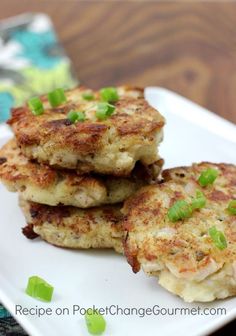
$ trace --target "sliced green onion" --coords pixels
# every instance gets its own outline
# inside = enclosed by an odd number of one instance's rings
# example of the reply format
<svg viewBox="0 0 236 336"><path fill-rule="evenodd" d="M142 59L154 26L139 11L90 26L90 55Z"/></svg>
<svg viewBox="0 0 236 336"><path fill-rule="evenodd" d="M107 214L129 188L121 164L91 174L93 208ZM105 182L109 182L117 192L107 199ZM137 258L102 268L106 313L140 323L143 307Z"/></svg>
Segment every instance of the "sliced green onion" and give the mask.
<svg viewBox="0 0 236 336"><path fill-rule="evenodd" d="M75 123L79 121L81 122L85 120L85 114L83 112L79 111L73 111L73 110L69 112L67 116L68 119L73 123Z"/></svg>
<svg viewBox="0 0 236 336"><path fill-rule="evenodd" d="M112 87L107 87L100 90L100 95L102 100L108 102L113 103L119 100L119 96L116 88Z"/></svg>
<svg viewBox="0 0 236 336"><path fill-rule="evenodd" d="M235 215L236 215L236 200L231 200L228 205L227 209L230 214Z"/></svg>
<svg viewBox="0 0 236 336"><path fill-rule="evenodd" d="M192 209L190 205L184 200L178 200L180 201L176 201L170 209L169 209L167 214L170 221L174 222L185 218L189 218L190 217L192 213Z"/></svg>
<svg viewBox="0 0 236 336"><path fill-rule="evenodd" d="M90 308L89 308L86 313L85 315L85 319L87 327L88 330L90 334L97 335L101 335L105 330L106 326L106 322L102 315Z"/></svg>
<svg viewBox="0 0 236 336"><path fill-rule="evenodd" d="M61 88L59 88L49 93L48 94L48 99L52 107L56 107L60 105L65 102L67 100L63 89Z"/></svg>
<svg viewBox="0 0 236 336"><path fill-rule="evenodd" d="M193 210L203 208L206 204L206 198L203 193L199 190L197 190L196 193L196 197L192 200L191 205L191 206Z"/></svg>
<svg viewBox="0 0 236 336"><path fill-rule="evenodd" d="M94 99L94 94L90 91L86 91L88 92L84 92L82 95L83 99L90 101Z"/></svg>
<svg viewBox="0 0 236 336"><path fill-rule="evenodd" d="M34 298L42 300L48 302L50 302L52 298L54 288L44 280L41 278L37 276L31 276L28 280L27 288L26 289L26 293L30 296Z"/></svg>
<svg viewBox="0 0 236 336"><path fill-rule="evenodd" d="M97 107L96 116L99 120L103 120L107 118L114 112L115 108L116 107L106 102L100 102L102 103L98 103Z"/></svg>
<svg viewBox="0 0 236 336"><path fill-rule="evenodd" d="M215 226L212 227L208 230L210 231L208 231L211 238L217 248L221 250L225 249L227 246L227 242L223 232L218 230L217 230Z"/></svg>
<svg viewBox="0 0 236 336"><path fill-rule="evenodd" d="M200 176L198 180L199 184L203 187L204 187L210 184L213 184L218 175L218 171L216 169L210 168L208 169L203 171Z"/></svg>
<svg viewBox="0 0 236 336"><path fill-rule="evenodd" d="M71 111L67 114L67 118L73 123L75 123L77 120L77 112L75 111Z"/></svg>
<svg viewBox="0 0 236 336"><path fill-rule="evenodd" d="M39 97L34 97L30 99L29 98L28 105L34 115L39 115L43 114L44 110L43 104Z"/></svg>
<svg viewBox="0 0 236 336"><path fill-rule="evenodd" d="M78 111L77 113L78 119L77 120L81 122L84 121L85 121L85 114L82 112Z"/></svg>

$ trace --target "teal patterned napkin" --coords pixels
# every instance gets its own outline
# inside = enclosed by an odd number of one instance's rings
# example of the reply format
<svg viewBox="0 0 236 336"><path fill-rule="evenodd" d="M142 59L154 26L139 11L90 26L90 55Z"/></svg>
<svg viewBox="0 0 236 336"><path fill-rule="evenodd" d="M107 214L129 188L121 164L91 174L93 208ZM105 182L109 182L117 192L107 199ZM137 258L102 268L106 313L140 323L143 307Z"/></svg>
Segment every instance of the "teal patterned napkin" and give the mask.
<svg viewBox="0 0 236 336"><path fill-rule="evenodd" d="M76 86L78 82L73 73L70 59L66 55L64 50L58 40L49 17L43 14L25 14L0 22L0 122L8 119L10 114L11 107L21 105L29 98L33 96L46 93L58 87L69 88Z"/></svg>
<svg viewBox="0 0 236 336"><path fill-rule="evenodd" d="M9 317L11 316L9 312L0 304L0 318L4 318Z"/></svg>
<svg viewBox="0 0 236 336"><path fill-rule="evenodd" d="M5 308L0 305L0 336L27 336L27 334L22 328L10 315L5 309Z"/></svg>

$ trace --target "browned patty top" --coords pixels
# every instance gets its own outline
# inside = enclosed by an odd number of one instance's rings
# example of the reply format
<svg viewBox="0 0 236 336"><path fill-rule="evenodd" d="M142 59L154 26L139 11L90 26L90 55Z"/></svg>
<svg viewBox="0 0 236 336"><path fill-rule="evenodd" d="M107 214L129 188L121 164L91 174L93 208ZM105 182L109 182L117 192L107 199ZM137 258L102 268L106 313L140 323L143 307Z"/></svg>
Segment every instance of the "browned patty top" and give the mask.
<svg viewBox="0 0 236 336"><path fill-rule="evenodd" d="M39 146L49 142L53 145L59 148L66 148L86 155L96 153L102 145L102 139L107 130L113 126L119 137L145 136L154 131L164 126L164 119L155 109L151 107L143 97L143 92L141 89L125 87L122 90L119 101L114 104L116 108L114 114L105 120L100 121L95 118L95 114L96 104L99 100L99 92L94 92L95 98L93 102L84 100L81 95L88 90L80 87L66 92L67 102L59 107L51 108L48 103L46 96L41 97L46 107L44 114L37 116L33 115L28 106L19 107L12 110L12 116L8 122L11 126L15 134L17 141L20 146L30 146L34 145ZM85 111L87 119L85 122L80 122L73 124L68 120L67 115L70 110L74 110Z"/></svg>
<svg viewBox="0 0 236 336"><path fill-rule="evenodd" d="M166 267L178 277L197 278L212 267L215 271L227 262L232 264L236 259L236 216L229 213L227 209L229 202L236 198L236 166L228 164L217 164L204 162L199 164L194 164L190 167L182 167L165 170L163 174L164 179L163 183L145 187L141 189L132 197L125 202L123 212L127 215L124 224L127 235L125 244L126 254L129 262L135 271L139 271L140 265L152 272L160 270ZM206 205L202 208L194 211L189 218L173 222L167 216L168 210L177 200L185 200L189 202L196 196L196 190L202 191L206 199ZM198 182L201 172L209 168L215 168L219 174L214 183L205 187L201 187ZM221 250L216 247L209 234L209 229L214 226L225 235L227 242L227 248Z"/></svg>

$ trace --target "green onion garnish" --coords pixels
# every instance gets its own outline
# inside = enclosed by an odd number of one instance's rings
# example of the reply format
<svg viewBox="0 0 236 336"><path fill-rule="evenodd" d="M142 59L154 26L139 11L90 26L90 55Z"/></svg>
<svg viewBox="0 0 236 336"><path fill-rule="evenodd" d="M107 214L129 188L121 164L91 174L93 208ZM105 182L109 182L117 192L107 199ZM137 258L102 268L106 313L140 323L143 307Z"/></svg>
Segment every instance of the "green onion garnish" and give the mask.
<svg viewBox="0 0 236 336"><path fill-rule="evenodd" d="M200 176L198 180L199 184L203 187L204 187L210 184L213 184L218 175L218 171L216 169L210 168L208 169L203 171Z"/></svg>
<svg viewBox="0 0 236 336"><path fill-rule="evenodd" d="M71 111L67 114L67 118L73 123L75 123L77 120L77 112L75 111Z"/></svg>
<svg viewBox="0 0 236 336"><path fill-rule="evenodd" d="M170 221L174 222L185 218L189 218L191 216L192 212L192 210L191 205L190 205L184 200L178 200L180 201L176 201L170 209L169 209L167 214Z"/></svg>
<svg viewBox="0 0 236 336"><path fill-rule="evenodd" d="M85 120L85 114L83 112L79 111L74 111L72 110L68 113L67 118L73 123L75 123L79 121L81 122Z"/></svg>
<svg viewBox="0 0 236 336"><path fill-rule="evenodd" d="M56 107L60 105L65 102L66 102L66 97L63 89L61 88L59 88L49 93L48 94L48 99L52 107Z"/></svg>
<svg viewBox="0 0 236 336"><path fill-rule="evenodd" d="M88 92L84 92L82 95L83 99L90 101L94 99L94 94L90 91L86 91Z"/></svg>
<svg viewBox="0 0 236 336"><path fill-rule="evenodd" d="M206 204L206 199L204 195L200 190L196 190L196 197L192 200L191 205L191 206L193 210L203 208Z"/></svg>
<svg viewBox="0 0 236 336"><path fill-rule="evenodd" d="M34 97L30 99L29 98L28 105L34 115L39 115L43 114L44 110L43 104L39 97Z"/></svg>
<svg viewBox="0 0 236 336"><path fill-rule="evenodd" d="M230 214L235 215L236 215L236 200L231 200L228 205L227 209Z"/></svg>
<svg viewBox="0 0 236 336"><path fill-rule="evenodd" d="M34 298L42 300L48 302L50 302L52 298L54 288L44 280L41 278L37 276L31 276L28 280L27 288L26 289L26 293L30 296Z"/></svg>
<svg viewBox="0 0 236 336"><path fill-rule="evenodd" d="M89 333L94 335L98 335L102 334L105 330L106 326L106 322L102 315L90 308L89 308L86 313L85 315L85 319L88 331L89 331Z"/></svg>
<svg viewBox="0 0 236 336"><path fill-rule="evenodd" d="M227 242L223 232L218 230L217 230L215 226L212 227L208 230L210 231L208 231L211 238L217 248L221 250L225 249L227 246Z"/></svg>
<svg viewBox="0 0 236 336"><path fill-rule="evenodd" d="M108 102L113 103L119 100L119 96L116 88L112 87L106 87L108 88L104 88L100 90L100 95L102 100Z"/></svg>
<svg viewBox="0 0 236 336"><path fill-rule="evenodd" d="M103 120L107 118L114 112L115 108L116 107L106 102L100 102L102 103L98 103L97 107L96 116L99 120Z"/></svg>

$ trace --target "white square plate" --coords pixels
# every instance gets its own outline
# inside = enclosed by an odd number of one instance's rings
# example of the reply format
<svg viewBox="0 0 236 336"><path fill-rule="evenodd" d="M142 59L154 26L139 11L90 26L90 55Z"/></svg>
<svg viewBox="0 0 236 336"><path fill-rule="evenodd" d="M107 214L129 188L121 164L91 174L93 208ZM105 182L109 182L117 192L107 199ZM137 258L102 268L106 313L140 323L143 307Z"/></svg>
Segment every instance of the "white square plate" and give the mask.
<svg viewBox="0 0 236 336"><path fill-rule="evenodd" d="M4 187L0 184L0 206L1 210L0 241L0 300L9 310L31 336L61 336L88 335L85 325L83 316L79 314L73 315L72 310L73 305L87 308L93 305L104 308L111 305L117 305L121 308L129 307L146 308L157 305L161 308L207 307L212 308L222 307L227 309L227 314L212 316L201 315L194 316L177 314L176 316L156 315L141 317L135 315L127 316L119 314L118 316L106 315L107 329L104 335L123 336L135 334L137 336L150 335L157 335L166 336L175 334L192 336L197 335L206 335L236 317L236 298L205 304L187 304L158 286L156 279L146 277L142 271L135 275L123 257L111 251L73 251L54 247L39 240L29 241L22 235L21 230L25 223L23 216L17 204L17 195L7 192ZM176 94L161 88L147 88L146 96L151 105L158 108L166 118L165 139L161 147L161 151L166 163L166 167L189 164L204 160L216 162L227 162L236 163L236 127L228 122ZM33 299L24 293L28 277L32 275L39 275L53 285L55 289L55 294L52 302L48 304ZM51 308L54 313L50 316L25 316L15 315L15 304L30 308ZM4 125L0 129L0 146L4 143L11 135ZM60 308L68 308L70 315L56 315Z"/></svg>

